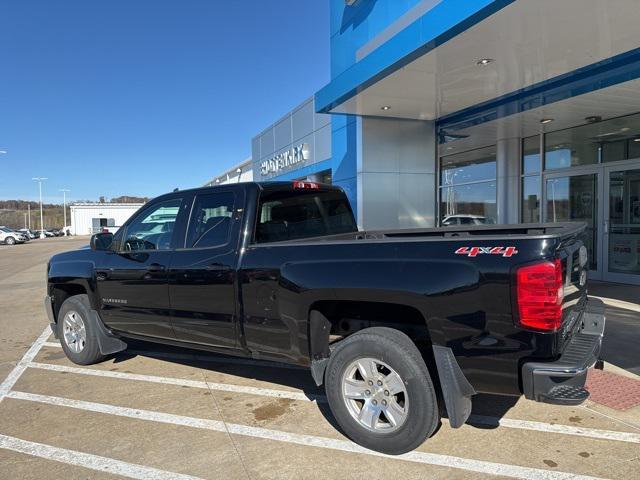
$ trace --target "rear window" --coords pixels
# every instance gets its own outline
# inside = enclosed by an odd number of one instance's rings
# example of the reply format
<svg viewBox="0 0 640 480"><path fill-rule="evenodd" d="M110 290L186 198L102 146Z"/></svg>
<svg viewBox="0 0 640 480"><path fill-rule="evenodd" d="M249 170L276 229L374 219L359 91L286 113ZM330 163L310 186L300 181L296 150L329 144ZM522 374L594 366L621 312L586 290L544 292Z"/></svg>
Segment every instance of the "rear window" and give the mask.
<svg viewBox="0 0 640 480"><path fill-rule="evenodd" d="M263 194L259 206L256 233L256 242L263 243L282 241L353 232L357 231L357 226L349 202L341 191L319 191L298 191L280 192Z"/></svg>

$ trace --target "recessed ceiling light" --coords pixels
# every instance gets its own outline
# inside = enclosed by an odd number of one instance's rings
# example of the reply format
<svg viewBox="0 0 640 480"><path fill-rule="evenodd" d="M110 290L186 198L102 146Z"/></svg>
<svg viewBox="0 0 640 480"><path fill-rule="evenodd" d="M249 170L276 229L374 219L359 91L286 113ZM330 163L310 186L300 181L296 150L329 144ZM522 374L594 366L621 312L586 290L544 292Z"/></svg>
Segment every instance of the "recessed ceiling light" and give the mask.
<svg viewBox="0 0 640 480"><path fill-rule="evenodd" d="M450 151L454 149L455 148L450 146L445 148L447 149L445 150Z"/></svg>
<svg viewBox="0 0 640 480"><path fill-rule="evenodd" d="M639 142L640 144L640 138L636 138L635 137L634 142Z"/></svg>
<svg viewBox="0 0 640 480"><path fill-rule="evenodd" d="M540 122L542 124L546 124L550 123L554 121L554 119L550 118L543 118L545 119L541 119Z"/></svg>
<svg viewBox="0 0 640 480"><path fill-rule="evenodd" d="M630 128L628 127L624 127L619 130L622 132L626 132L630 130Z"/></svg>
<svg viewBox="0 0 640 480"><path fill-rule="evenodd" d="M596 123L602 121L602 117L601 116L593 115L595 116L591 116L585 117L585 121L588 123Z"/></svg>
<svg viewBox="0 0 640 480"><path fill-rule="evenodd" d="M391 108L390 106L384 105L386 106L382 106L381 109L381 110L386 111L390 110Z"/></svg>
<svg viewBox="0 0 640 480"><path fill-rule="evenodd" d="M477 61L477 65L481 65L482 66L487 65L495 61L494 59L490 58L483 58Z"/></svg>

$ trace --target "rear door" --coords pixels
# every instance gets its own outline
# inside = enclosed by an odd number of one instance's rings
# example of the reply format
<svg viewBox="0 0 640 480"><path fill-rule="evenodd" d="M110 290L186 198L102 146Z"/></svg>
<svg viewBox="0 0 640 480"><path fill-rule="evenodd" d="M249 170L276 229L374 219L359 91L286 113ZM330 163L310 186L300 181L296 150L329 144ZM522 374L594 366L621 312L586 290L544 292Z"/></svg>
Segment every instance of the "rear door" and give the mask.
<svg viewBox="0 0 640 480"><path fill-rule="evenodd" d="M118 235L115 247L117 251L110 255L106 268L97 269L96 276L102 305L101 315L106 325L116 330L140 336L170 339L176 338L171 326L168 284L168 268L173 252L178 216L187 214L185 198L182 194L152 202L137 213L125 226L122 235Z"/></svg>
<svg viewBox="0 0 640 480"><path fill-rule="evenodd" d="M236 323L237 306L236 301L236 261L238 254L237 249L240 233L240 207L244 204L243 190L231 188L227 190L217 188L213 191L198 193L194 198L186 234L172 258L169 273L169 294L172 311L172 323L178 339L187 342L223 348L235 348L237 344Z"/></svg>

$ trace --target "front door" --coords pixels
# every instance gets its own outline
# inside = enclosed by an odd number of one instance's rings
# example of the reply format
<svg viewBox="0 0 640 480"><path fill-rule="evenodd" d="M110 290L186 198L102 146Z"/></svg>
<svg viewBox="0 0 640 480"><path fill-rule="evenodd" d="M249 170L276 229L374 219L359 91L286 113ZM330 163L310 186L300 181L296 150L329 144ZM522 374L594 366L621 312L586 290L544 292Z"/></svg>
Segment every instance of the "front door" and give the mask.
<svg viewBox="0 0 640 480"><path fill-rule="evenodd" d="M627 166L613 166L605 168L605 194L603 251L604 255L604 280L623 283L640 284L640 170L636 163L635 168Z"/></svg>
<svg viewBox="0 0 640 480"><path fill-rule="evenodd" d="M175 251L170 267L169 276L169 296L173 314L172 318L173 326L177 338L182 341L221 348L235 348L237 344L236 262L238 255L237 248L240 235L240 222L236 209L244 203L240 189L219 190L214 192L197 194L194 199L183 245Z"/></svg>
<svg viewBox="0 0 640 480"><path fill-rule="evenodd" d="M546 222L585 222L587 226L587 233L586 244L589 254L590 278L595 279L601 279L602 271L600 252L602 248L599 241L600 236L599 221L601 207L598 202L601 188L599 168L587 169L572 168L575 173L568 174L564 172L545 175L544 186L544 194L543 217Z"/></svg>
<svg viewBox="0 0 640 480"><path fill-rule="evenodd" d="M124 228L123 235L118 235L115 247L117 251L110 255L107 268L97 270L98 291L101 299L101 316L106 325L115 330L142 336L169 339L175 339L170 320L170 309L168 287L168 269L171 259L176 221L179 211L185 208L181 195L170 199L152 203L138 213Z"/></svg>

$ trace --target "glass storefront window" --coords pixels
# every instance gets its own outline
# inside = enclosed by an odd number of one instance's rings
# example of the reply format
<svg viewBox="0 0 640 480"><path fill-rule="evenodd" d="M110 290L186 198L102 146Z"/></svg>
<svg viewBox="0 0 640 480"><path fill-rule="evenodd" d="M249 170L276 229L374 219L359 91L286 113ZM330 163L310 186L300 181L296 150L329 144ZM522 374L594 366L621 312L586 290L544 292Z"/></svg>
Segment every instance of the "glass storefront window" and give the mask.
<svg viewBox="0 0 640 480"><path fill-rule="evenodd" d="M596 252L597 242L597 174L588 174L546 179L546 222L581 221L587 223L587 232L586 245L589 253L590 269L597 270Z"/></svg>
<svg viewBox="0 0 640 480"><path fill-rule="evenodd" d="M522 144L522 153L523 157L522 166L522 174L526 175L540 172L541 166L540 143L540 136L536 134L536 136L525 138Z"/></svg>
<svg viewBox="0 0 640 480"><path fill-rule="evenodd" d="M476 224L495 224L497 219L496 196L496 181L491 181L457 186L449 186L441 188L440 195L440 212L443 225Z"/></svg>
<svg viewBox="0 0 640 480"><path fill-rule="evenodd" d="M440 186L451 185L487 180L494 180L496 177L496 147L492 146L458 154L447 156L441 159L440 182Z"/></svg>
<svg viewBox="0 0 640 480"><path fill-rule="evenodd" d="M609 180L609 216L608 243L609 247L608 256L609 272L640 275L640 169L611 172Z"/></svg>
<svg viewBox="0 0 640 480"><path fill-rule="evenodd" d="M590 129L584 127L592 127L592 125L586 125L586 126L545 134L545 167L547 170L552 169L557 169L598 163L599 153L599 142L595 141L592 137Z"/></svg>
<svg viewBox="0 0 640 480"><path fill-rule="evenodd" d="M522 204L521 221L524 223L537 223L540 219L540 196L541 182L539 174L532 176L526 176L522 178Z"/></svg>
<svg viewBox="0 0 640 480"><path fill-rule="evenodd" d="M496 223L497 218L496 195L496 146L491 146L441 158L440 179L440 217L442 226L456 225Z"/></svg>
<svg viewBox="0 0 640 480"><path fill-rule="evenodd" d="M623 160L640 158L640 114L636 114L602 121L568 129L549 133L545 135L545 169L549 170L584 165L613 162Z"/></svg>

